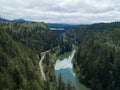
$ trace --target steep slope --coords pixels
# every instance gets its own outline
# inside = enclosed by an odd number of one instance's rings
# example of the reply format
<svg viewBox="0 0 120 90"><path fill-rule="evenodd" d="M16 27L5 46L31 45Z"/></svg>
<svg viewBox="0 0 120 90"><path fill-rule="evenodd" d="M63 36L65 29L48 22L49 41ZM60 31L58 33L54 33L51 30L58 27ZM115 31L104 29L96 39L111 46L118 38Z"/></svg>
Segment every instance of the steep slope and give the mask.
<svg viewBox="0 0 120 90"><path fill-rule="evenodd" d="M79 81L86 85L94 90L120 90L120 85L119 87L120 79L120 29L113 29L112 31L108 30L108 32L95 33L91 35L87 38L81 43L79 48L76 54L75 53L74 62L74 68L77 74Z"/></svg>
<svg viewBox="0 0 120 90"><path fill-rule="evenodd" d="M38 60L36 56L32 50L24 47L22 45L18 44L7 34L3 28L0 28L0 89L3 90L42 90L44 87L44 83L41 78L41 73L40 75L38 64Z"/></svg>
<svg viewBox="0 0 120 90"><path fill-rule="evenodd" d="M5 29L9 34L10 35L11 35L14 40L18 42L23 44L23 45L32 49L33 50L38 52L39 53L43 51L51 49L55 47L58 47L59 51L58 54L60 54L64 52L62 51L66 52L71 50L72 49L71 44L68 44L68 42L63 40L62 36L59 35L50 30L49 30L48 26L44 23L27 22L19 23L21 22L0 22L0 26L5 28ZM66 48L70 47L69 48L69 49Z"/></svg>
<svg viewBox="0 0 120 90"><path fill-rule="evenodd" d="M27 22L23 23L15 22L0 22L0 25L5 28L10 35L11 35L14 40L20 43L21 43L26 46L33 49L33 50L38 51L38 52L47 50L52 48L56 46L58 46L60 40L62 43L62 38L58 35L51 31L50 31L46 25L47 24L41 23L37 23Z"/></svg>
<svg viewBox="0 0 120 90"><path fill-rule="evenodd" d="M55 52L58 52L55 54L59 54L62 52L67 51L68 41L66 45L66 41L63 41L63 38L57 34L49 30L45 23L39 23L27 22L23 23L13 22L6 22L2 21L1 23L0 21L0 89L3 90L7 90L5 89L12 90L57 90L58 88L55 78L54 71L54 62L56 61L49 57L49 54L45 56L45 60L43 60L43 66L46 77L46 81L44 81L41 75L40 69L38 65L39 61L39 60L41 57L41 52L47 50L51 49L55 47L57 48ZM54 51L54 50L55 49L51 50Z"/></svg>
<svg viewBox="0 0 120 90"><path fill-rule="evenodd" d="M72 28L68 30L67 31L65 34L66 38L68 41L73 43L77 45L80 45L81 42L85 40L85 38L89 37L89 35L93 34L91 33L99 32L112 31L113 29L120 28L120 22L113 22L111 23L101 23L89 25L79 25Z"/></svg>

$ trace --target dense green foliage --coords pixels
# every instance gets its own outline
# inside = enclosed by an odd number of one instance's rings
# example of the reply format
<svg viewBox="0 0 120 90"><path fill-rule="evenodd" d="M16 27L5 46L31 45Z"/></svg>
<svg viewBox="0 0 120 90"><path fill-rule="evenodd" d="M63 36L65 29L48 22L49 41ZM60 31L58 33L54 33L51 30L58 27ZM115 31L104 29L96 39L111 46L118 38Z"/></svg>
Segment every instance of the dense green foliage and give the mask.
<svg viewBox="0 0 120 90"><path fill-rule="evenodd" d="M120 28L120 22L114 22L112 23L101 23L89 25L82 25L76 26L72 28L65 33L65 38L70 42L74 43L76 45L80 45L81 42L85 40L85 38L90 37L88 36L95 32L101 32L110 31L116 28Z"/></svg>
<svg viewBox="0 0 120 90"><path fill-rule="evenodd" d="M40 57L39 58L41 52L56 47L58 52L57 54L60 54L70 50L70 48L66 49L69 45L70 46L67 41L63 41L63 38L57 34L49 30L46 24L42 23L24 22L0 22L0 89L3 90L57 90L58 88L55 78L54 71L54 65L55 59L53 62L52 60L49 56L49 54L47 54L43 63L45 72L47 78L47 82L42 79L38 65L38 64Z"/></svg>
<svg viewBox="0 0 120 90"><path fill-rule="evenodd" d="M75 53L74 62L74 67L78 77L79 81L86 85L94 90L120 90L120 55L120 27L118 30L116 27L116 29L104 31L104 32L95 33L91 35L87 38L81 43L79 48L76 54Z"/></svg>
<svg viewBox="0 0 120 90"><path fill-rule="evenodd" d="M83 25L75 27L68 31L62 36L66 37L64 38L57 34L49 30L48 26L44 23L26 22L7 22L1 21L0 24L0 89L3 90L74 90L70 82L66 85L65 84L62 79L60 74L58 80L58 84L56 83L54 71L54 63L55 63L53 52L57 56L64 53L69 51L72 50L72 43L80 46L77 51L75 55L73 63L74 63L74 68L76 72L78 78L80 82L93 89L94 90L120 90L120 85L119 87L120 81L120 46L120 24L119 22L109 23L104 23L89 25ZM40 54L42 51L49 50L50 48L52 53L47 53L45 57L43 62L43 66L46 77L46 81L43 80L41 76L38 64L40 57L41 59Z"/></svg>
<svg viewBox="0 0 120 90"><path fill-rule="evenodd" d="M72 50L72 44L67 41L63 41L65 42L61 42L59 47L60 49L60 50L58 55L62 54L66 52L68 52Z"/></svg>
<svg viewBox="0 0 120 90"><path fill-rule="evenodd" d="M0 26L5 28L9 35L10 34L14 40L18 42L23 44L23 45L28 47L35 51L39 52L54 48L54 47L58 46L59 52L58 54L64 54L62 53L67 52L71 50L72 50L72 46L70 42L69 44L68 41L64 41L62 37L62 36L59 35L50 30L49 30L48 26L45 23L41 22L43 23L27 22L0 22Z"/></svg>
<svg viewBox="0 0 120 90"><path fill-rule="evenodd" d="M59 42L62 42L62 38L60 36L49 30L47 26L43 23L37 23L27 22L23 23L13 22L0 22L0 25L3 26L12 37L14 40L20 43L21 43L26 46L33 49L33 50L38 51L38 52L47 50L59 45Z"/></svg>
<svg viewBox="0 0 120 90"><path fill-rule="evenodd" d="M44 82L42 80L41 75L39 71L38 64L38 60L36 56L32 50L24 47L23 46L19 44L19 45L14 41L12 39L4 30L0 28L0 89L3 90L42 90L42 89L44 86Z"/></svg>
<svg viewBox="0 0 120 90"><path fill-rule="evenodd" d="M46 77L48 86L46 87L47 89L45 90L57 90L57 84L55 76L54 65L55 60L53 60L50 53L47 53L43 61L44 72L45 72Z"/></svg>

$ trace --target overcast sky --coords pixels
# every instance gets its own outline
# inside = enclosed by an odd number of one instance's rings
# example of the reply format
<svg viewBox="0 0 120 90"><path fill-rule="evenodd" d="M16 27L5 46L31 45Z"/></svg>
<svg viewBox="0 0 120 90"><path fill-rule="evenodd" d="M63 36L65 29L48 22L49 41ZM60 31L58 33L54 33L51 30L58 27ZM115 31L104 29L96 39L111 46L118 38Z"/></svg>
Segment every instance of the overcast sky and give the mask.
<svg viewBox="0 0 120 90"><path fill-rule="evenodd" d="M120 21L120 0L0 0L0 17L11 19L16 19L20 18L28 20L37 21L49 22L53 23L57 22L58 23L74 23L81 24L92 23L105 22Z"/></svg>

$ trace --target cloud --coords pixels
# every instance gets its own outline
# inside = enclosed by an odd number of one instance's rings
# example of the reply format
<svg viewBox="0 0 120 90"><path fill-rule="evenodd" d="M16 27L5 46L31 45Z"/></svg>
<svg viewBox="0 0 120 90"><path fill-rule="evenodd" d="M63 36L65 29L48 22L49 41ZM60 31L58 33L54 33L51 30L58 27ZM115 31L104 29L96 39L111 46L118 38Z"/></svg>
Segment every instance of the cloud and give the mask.
<svg viewBox="0 0 120 90"><path fill-rule="evenodd" d="M14 19L21 18L29 20L38 21L50 22L65 23L77 23L81 24L88 23L105 22L118 21L120 21L120 0L9 0L11 1L5 0L0 0L0 17L8 18L9 19Z"/></svg>

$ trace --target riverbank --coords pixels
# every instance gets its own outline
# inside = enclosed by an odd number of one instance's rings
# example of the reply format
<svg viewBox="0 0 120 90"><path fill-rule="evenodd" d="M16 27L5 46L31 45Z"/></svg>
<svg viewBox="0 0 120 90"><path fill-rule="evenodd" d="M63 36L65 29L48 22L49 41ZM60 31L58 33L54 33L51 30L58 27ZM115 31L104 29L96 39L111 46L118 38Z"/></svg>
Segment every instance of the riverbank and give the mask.
<svg viewBox="0 0 120 90"><path fill-rule="evenodd" d="M75 74L73 69L73 65L72 61L74 57L74 55L76 51L77 50L72 50L74 51L71 51L60 56L64 59L59 58L61 59L58 58L56 61L55 65L54 69L55 67L55 72L56 80L58 80L58 77L61 72L61 75L63 79L64 82L67 83L68 83L69 79L74 87L75 86L76 89L79 90L92 90L86 87L86 86L79 82Z"/></svg>
<svg viewBox="0 0 120 90"><path fill-rule="evenodd" d="M78 90L75 79L75 75L73 71L72 59L73 59L75 52L75 50L74 50L62 56L69 55L67 56L62 60L58 59L55 64L55 68L54 66L55 70L56 80L58 79L59 75L60 74L61 74L63 81L67 84L70 80L71 82L71 84Z"/></svg>
<svg viewBox="0 0 120 90"><path fill-rule="evenodd" d="M91 89L87 87L78 81L77 76L76 79L76 83L78 87L78 90L91 90Z"/></svg>

